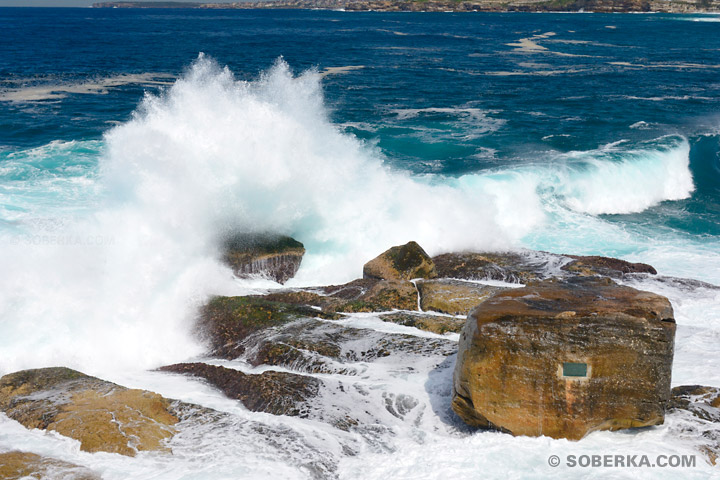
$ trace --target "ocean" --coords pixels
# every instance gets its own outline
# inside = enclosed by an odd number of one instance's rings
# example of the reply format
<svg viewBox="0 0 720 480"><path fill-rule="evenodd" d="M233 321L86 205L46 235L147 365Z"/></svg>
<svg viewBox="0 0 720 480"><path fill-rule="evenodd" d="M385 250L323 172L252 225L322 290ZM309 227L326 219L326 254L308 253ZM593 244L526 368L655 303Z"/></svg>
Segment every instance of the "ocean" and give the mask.
<svg viewBox="0 0 720 480"><path fill-rule="evenodd" d="M0 299L0 375L27 368L63 365L119 383L229 412L237 419L234 430L189 434L176 440L173 459L146 452L135 458L80 452L76 441L21 427L0 413L0 450L25 449L92 467L109 479L308 478L308 459L331 462L339 478L552 478L559 473L546 464L549 453L692 454L697 439L677 437L684 419L671 416L664 426L628 433L598 432L579 442L469 432L448 424L429 407L449 389L448 377L434 371L398 376L390 365L371 367L361 381L381 393L394 382L429 406L422 421L399 423L372 437L355 437L356 454L345 454L327 424L249 412L203 383L149 370L203 356L204 348L192 333L194 313L211 295L240 295L278 287L269 280L237 281L219 261L221 237L235 231L278 232L302 240L308 252L291 286L339 284L362 276L362 264L391 246L415 240L432 255L450 251L532 249L557 253L611 256L654 265L665 280L639 279L632 286L664 294L672 301L678 325L672 385L720 385L720 289L720 219L720 15L406 13L269 10L40 9L0 8ZM564 469L562 474L580 478L676 478L677 469ZM242 427L251 420L288 429L301 447L273 442ZM700 460L697 468L681 471L689 479L720 475ZM388 325L362 314L352 322L382 331ZM688 284L667 277L693 278L707 284Z"/></svg>

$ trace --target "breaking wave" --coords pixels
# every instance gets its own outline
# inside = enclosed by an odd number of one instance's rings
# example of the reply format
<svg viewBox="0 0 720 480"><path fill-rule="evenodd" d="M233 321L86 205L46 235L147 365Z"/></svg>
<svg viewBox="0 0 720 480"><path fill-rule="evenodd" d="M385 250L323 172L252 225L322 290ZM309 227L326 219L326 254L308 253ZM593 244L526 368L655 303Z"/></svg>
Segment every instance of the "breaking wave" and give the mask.
<svg viewBox="0 0 720 480"><path fill-rule="evenodd" d="M325 284L346 281L360 276L363 263L392 245L416 240L432 254L465 249L504 249L520 246L524 237L549 222L558 205L570 215L637 212L665 200L686 198L694 189L688 163L688 141L673 136L636 149L623 149L617 145L594 151L559 156L549 163L450 178L412 175L388 167L380 151L346 134L330 122L323 98L320 73L311 70L295 76L282 60L253 82L237 81L228 69L201 55L181 78L160 95L146 95L131 120L107 132L103 146L76 142L34 150L35 154L3 153L1 174L11 176L0 194L0 260L5 270L0 282L1 345L4 355L0 373L37 366L66 365L91 373L137 367L142 369L183 360L202 351L189 334L196 307L212 294L239 294L250 287L234 280L230 271L219 262L221 238L231 232L271 231L290 235L305 243L308 252L294 285ZM40 187L68 172L83 189L53 189L51 204L76 205L80 196L88 209L70 214L59 208L51 222L41 218L32 202L49 203ZM96 164L80 154L81 163L68 170L42 168L43 155L66 155L73 149L97 151Z"/></svg>

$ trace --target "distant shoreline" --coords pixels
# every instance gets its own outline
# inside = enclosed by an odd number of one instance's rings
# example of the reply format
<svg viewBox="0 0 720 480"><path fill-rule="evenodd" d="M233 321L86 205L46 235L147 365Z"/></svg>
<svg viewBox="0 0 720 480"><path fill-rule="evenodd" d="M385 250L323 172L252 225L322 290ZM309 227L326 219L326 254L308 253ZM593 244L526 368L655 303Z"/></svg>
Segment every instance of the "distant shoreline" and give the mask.
<svg viewBox="0 0 720 480"><path fill-rule="evenodd" d="M221 3L151 2L132 2L122 1L93 3L92 8L179 8L202 9L289 9L396 12L502 12L611 13L720 13L720 0L684 1L680 0L483 0L278 0L272 1Z"/></svg>

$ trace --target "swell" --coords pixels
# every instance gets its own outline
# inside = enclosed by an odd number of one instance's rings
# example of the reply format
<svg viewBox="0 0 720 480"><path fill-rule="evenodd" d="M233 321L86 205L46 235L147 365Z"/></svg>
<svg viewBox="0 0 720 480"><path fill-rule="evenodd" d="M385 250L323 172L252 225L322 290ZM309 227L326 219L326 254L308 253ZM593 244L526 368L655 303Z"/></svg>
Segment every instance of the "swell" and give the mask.
<svg viewBox="0 0 720 480"><path fill-rule="evenodd" d="M3 276L0 280L0 347L7 359L1 370L63 364L90 373L135 368L142 369L182 361L203 350L190 335L195 308L213 294L239 294L248 291L219 260L221 237L231 232L273 231L293 236L304 243L308 251L294 285L338 283L359 277L363 263L392 245L416 240L432 254L448 251L505 249L530 244L529 237L545 229L572 231L574 225L606 226L595 214L639 211L664 201L688 197L693 187L688 164L688 141L676 136L629 148L618 146L556 158L554 163L479 173L454 179L436 176L414 176L388 167L380 151L348 135L329 121L317 71L294 75L282 60L253 82L237 81L229 70L202 56L161 95L146 95L131 120L109 131L90 159L64 154L85 145L50 145L37 150L37 156L16 153L1 162L16 191L3 197L3 204L26 198L24 208L12 218L13 229L1 228ZM75 207L78 197L61 186L49 201L42 182L66 178L72 172L90 187L80 196L93 206L78 213L45 209L49 203ZM572 238L576 248L594 233L591 229ZM78 158L77 171L49 165L68 165ZM53 218L53 225L35 221L42 214Z"/></svg>

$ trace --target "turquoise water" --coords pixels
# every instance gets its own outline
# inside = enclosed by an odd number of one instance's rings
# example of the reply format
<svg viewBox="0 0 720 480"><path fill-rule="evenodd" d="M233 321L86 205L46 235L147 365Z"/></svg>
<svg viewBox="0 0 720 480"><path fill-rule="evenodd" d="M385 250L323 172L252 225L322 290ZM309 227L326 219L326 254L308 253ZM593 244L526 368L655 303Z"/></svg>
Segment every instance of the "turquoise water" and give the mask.
<svg viewBox="0 0 720 480"><path fill-rule="evenodd" d="M144 94L158 95L182 77L200 52L230 70L238 81L253 81L282 57L294 76L311 69L324 72L317 100L335 129L362 142L368 154L389 168L421 176L429 183L500 184L528 216L508 236L508 246L623 256L657 262L670 273L687 275L693 269L663 253L665 248L683 257L681 250L717 250L720 177L719 103L720 17L655 15L409 14L281 11L245 11L42 9L5 9L0 14L6 33L1 40L0 76L4 101L0 101L0 226L12 230L48 212L86 210L97 203L104 187L97 177L108 130L130 120ZM276 227L307 235L312 225L284 225ZM696 276L720 281L713 272L698 271ZM464 243L497 247L478 240Z"/></svg>

